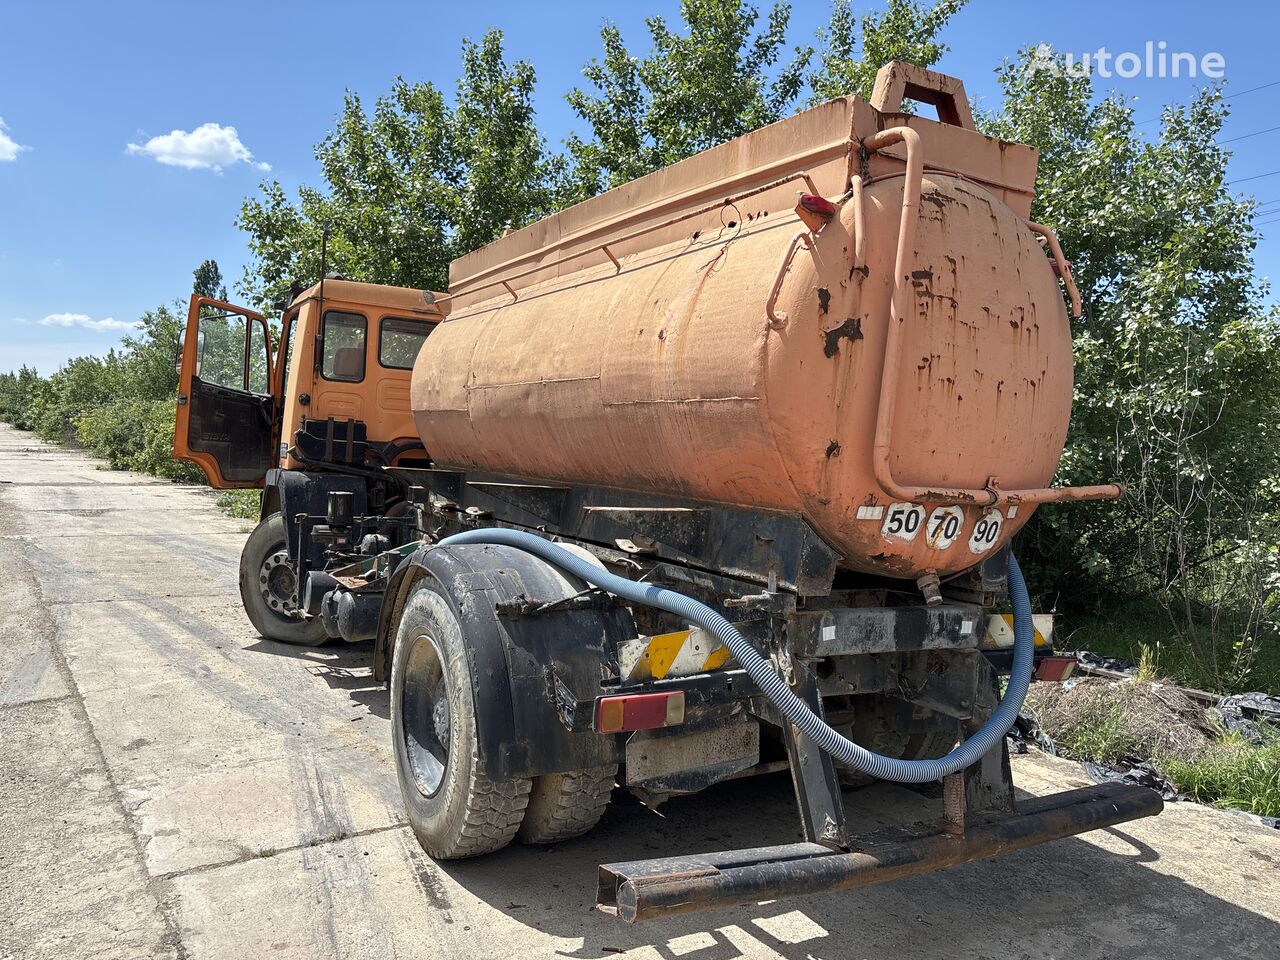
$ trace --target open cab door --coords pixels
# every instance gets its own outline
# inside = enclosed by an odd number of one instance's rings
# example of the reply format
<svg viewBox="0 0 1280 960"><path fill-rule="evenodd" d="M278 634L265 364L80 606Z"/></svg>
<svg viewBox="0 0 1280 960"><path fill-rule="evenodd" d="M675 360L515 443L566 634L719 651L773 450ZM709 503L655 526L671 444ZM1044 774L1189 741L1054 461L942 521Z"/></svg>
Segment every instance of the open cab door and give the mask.
<svg viewBox="0 0 1280 960"><path fill-rule="evenodd" d="M270 333L266 318L255 311L193 294L190 304L180 366L173 457L195 463L205 474L212 488L261 488L268 470L276 461L274 446L276 402L272 394L273 372Z"/></svg>

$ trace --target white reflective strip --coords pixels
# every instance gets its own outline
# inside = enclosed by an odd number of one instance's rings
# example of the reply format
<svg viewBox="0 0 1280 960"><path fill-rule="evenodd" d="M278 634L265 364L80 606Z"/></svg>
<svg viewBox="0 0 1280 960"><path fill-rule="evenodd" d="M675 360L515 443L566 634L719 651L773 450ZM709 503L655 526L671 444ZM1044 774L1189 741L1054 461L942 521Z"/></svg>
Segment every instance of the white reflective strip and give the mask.
<svg viewBox="0 0 1280 960"><path fill-rule="evenodd" d="M857 519L862 520L878 520L882 519L885 508L883 505L879 505L869 506L865 505L858 508L857 515Z"/></svg>
<svg viewBox="0 0 1280 960"><path fill-rule="evenodd" d="M974 625L974 622L965 620L967 621L962 621L960 632L962 636L966 636L972 633Z"/></svg>
<svg viewBox="0 0 1280 960"><path fill-rule="evenodd" d="M836 637L836 630L835 626L824 626L822 629L822 638L823 642L833 642Z"/></svg>
<svg viewBox="0 0 1280 960"><path fill-rule="evenodd" d="M1006 515L1008 519L1012 519L1016 516L1018 508L1016 504L1011 505L1007 508Z"/></svg>

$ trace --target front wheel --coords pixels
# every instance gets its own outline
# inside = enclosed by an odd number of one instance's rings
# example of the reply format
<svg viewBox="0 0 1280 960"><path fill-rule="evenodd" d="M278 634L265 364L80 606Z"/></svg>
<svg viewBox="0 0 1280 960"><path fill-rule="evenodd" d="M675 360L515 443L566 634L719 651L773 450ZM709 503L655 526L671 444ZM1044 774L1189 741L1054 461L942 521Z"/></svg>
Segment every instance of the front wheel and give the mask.
<svg viewBox="0 0 1280 960"><path fill-rule="evenodd" d="M491 853L507 845L520 827L530 798L531 781L525 777L502 781L489 778L480 766L478 733L469 662L460 622L446 599L429 578L417 586L404 607L396 639L391 674L391 718L398 779L410 823L422 847L435 859L459 859Z"/></svg>
<svg viewBox="0 0 1280 960"><path fill-rule="evenodd" d="M282 515L276 512L263 519L250 535L242 552L239 573L239 583L243 606L252 624L263 637L283 643L307 646L318 646L327 642L329 638L319 618L304 618L294 602L296 579L295 568L288 556L285 527Z"/></svg>

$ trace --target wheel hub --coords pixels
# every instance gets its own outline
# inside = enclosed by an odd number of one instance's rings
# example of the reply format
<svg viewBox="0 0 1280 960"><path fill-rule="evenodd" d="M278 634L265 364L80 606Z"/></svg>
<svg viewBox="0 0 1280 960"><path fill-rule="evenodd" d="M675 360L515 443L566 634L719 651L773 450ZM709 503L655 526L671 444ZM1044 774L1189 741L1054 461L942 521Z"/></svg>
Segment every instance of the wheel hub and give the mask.
<svg viewBox="0 0 1280 960"><path fill-rule="evenodd" d="M411 640L405 663L405 672L400 707L405 746L411 772L418 790L425 796L432 796L440 789L448 766L451 722L447 682L438 648L430 637L418 636Z"/></svg>
<svg viewBox="0 0 1280 960"><path fill-rule="evenodd" d="M283 617L298 618L301 614L295 601L296 575L286 551L281 550L270 555L263 561L259 574L259 591L270 609Z"/></svg>

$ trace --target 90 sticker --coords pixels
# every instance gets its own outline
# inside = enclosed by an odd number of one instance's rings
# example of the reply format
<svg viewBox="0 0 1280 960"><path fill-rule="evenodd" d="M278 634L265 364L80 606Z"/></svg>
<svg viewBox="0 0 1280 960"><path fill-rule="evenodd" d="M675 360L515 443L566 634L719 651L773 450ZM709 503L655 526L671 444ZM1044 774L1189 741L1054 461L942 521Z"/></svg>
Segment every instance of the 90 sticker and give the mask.
<svg viewBox="0 0 1280 960"><path fill-rule="evenodd" d="M969 550L976 554L984 553L991 549L999 539L1004 517L997 508L989 508L976 522L968 543Z"/></svg>
<svg viewBox="0 0 1280 960"><path fill-rule="evenodd" d="M881 531L881 536L911 542L924 524L924 510L922 506L912 503L894 503L887 509Z"/></svg>

